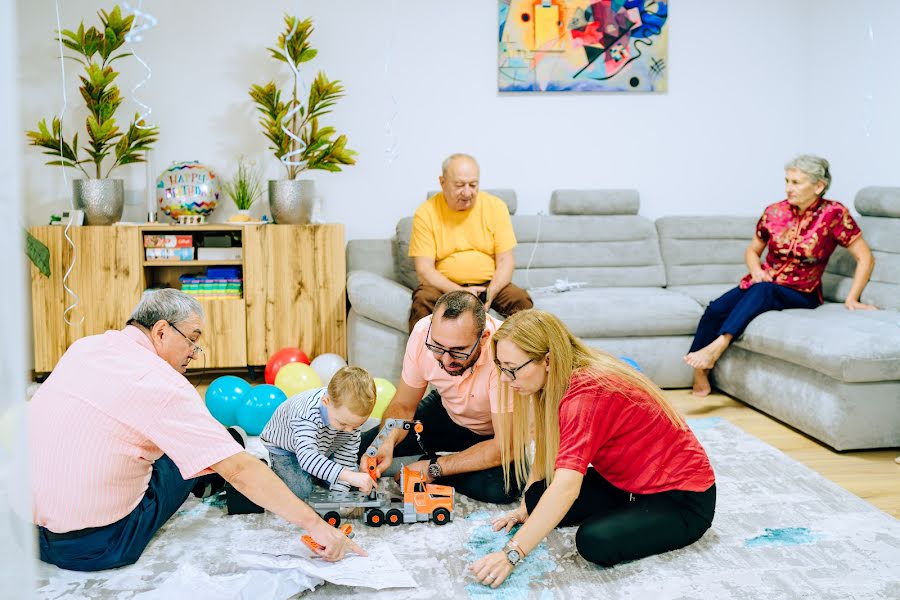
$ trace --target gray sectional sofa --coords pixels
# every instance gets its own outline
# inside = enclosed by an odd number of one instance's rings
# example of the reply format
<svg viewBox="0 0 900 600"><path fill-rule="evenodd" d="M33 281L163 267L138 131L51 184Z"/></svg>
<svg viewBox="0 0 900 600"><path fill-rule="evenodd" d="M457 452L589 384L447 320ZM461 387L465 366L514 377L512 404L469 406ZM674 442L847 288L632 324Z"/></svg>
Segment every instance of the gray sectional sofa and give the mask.
<svg viewBox="0 0 900 600"><path fill-rule="evenodd" d="M746 271L742 254L754 231L755 217L663 217L654 222L638 215L639 197L634 190L557 190L552 195L549 215L516 215L515 193L510 190L491 190L508 204L517 238L515 284L529 289L554 287L558 279L581 285L566 292L531 291L536 307L557 314L575 333L591 345L636 360L644 372L664 388L690 387L692 372L682 361L706 304L731 287ZM876 269L862 300L889 310L847 312L842 303L856 262L841 248L831 260L825 280L826 305L812 311L793 310L761 315L724 355L712 373L715 386L839 450L900 446L900 188L866 188L858 194L856 204L863 232L876 254ZM394 382L400 377L411 291L416 284L414 267L407 253L412 218L399 221L393 240L351 240L347 247L349 314L348 360Z"/></svg>

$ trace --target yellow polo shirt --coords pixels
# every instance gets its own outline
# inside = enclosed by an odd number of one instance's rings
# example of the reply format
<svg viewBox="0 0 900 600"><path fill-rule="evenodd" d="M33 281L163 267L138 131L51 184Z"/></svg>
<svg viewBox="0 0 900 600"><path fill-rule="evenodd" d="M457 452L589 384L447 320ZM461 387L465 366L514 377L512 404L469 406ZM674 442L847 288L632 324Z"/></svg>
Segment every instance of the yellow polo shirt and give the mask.
<svg viewBox="0 0 900 600"><path fill-rule="evenodd" d="M473 207L466 211L451 210L444 199L443 194L439 193L425 201L415 212L409 250L409 257L433 257L438 271L455 283L460 285L484 283L492 279L495 271L495 258L497 254L511 250L516 244L508 208L500 198L484 192L479 192Z"/></svg>

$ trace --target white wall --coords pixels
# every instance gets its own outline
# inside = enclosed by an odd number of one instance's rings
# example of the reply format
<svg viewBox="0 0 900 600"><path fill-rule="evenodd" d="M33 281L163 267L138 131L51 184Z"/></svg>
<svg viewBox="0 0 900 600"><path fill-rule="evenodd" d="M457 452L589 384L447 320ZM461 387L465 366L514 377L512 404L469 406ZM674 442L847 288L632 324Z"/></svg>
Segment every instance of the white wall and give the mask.
<svg viewBox="0 0 900 600"><path fill-rule="evenodd" d="M0 366L0 541L0 597L25 599L33 597L35 568L34 529L30 523L30 487L27 457L27 430L25 418L26 374L26 343L25 294L5 293L0 296L0 329L3 333ZM19 100L15 80L16 14L15 4L0 2L0 150L0 204L3 208L4 219L0 219L0 254L8 259L0 262L0 280L15 290L17 281L24 287L27 276L25 270L27 260L22 255L23 242L21 233L20 152L16 150L20 134L18 123Z"/></svg>
<svg viewBox="0 0 900 600"><path fill-rule="evenodd" d="M341 174L317 174L327 219L346 223L348 239L389 236L398 218L411 213L436 182L442 157L457 150L475 154L482 164L482 186L516 188L522 214L546 210L552 189L564 187L637 187L642 195L642 213L652 218L667 214L757 214L765 204L782 198L782 164L800 151L819 152L833 159L836 177L833 197L849 202L858 186L894 182L889 157L899 130L892 104L898 84L892 73L900 42L888 39L900 5L892 0L867 0L853 13L839 0L761 0L751 3L680 0L673 3L669 35L669 93L654 95L603 94L499 95L496 90L497 4L488 0L309 0L288 2L224 0L146 1L143 6L160 20L136 49L153 69L153 78L139 94L152 108L163 135L154 152L154 175L174 160L201 160L230 176L236 154L256 156L272 178L281 177L281 166L268 154L246 91L250 83L287 76L287 67L268 58L265 48L275 43L284 11L315 18L314 43L321 55L311 64L347 84L347 96L328 121L349 134L352 147L360 151L359 164ZM58 111L61 104L52 1L20 0L22 128ZM22 161L29 222L41 223L70 200L57 168L46 167L36 149L28 148ZM112 4L83 0L69 0L62 6L64 27L74 27L81 18L95 23L94 11ZM400 156L391 163L385 156L391 142L384 131L394 108L390 96L397 98L395 126ZM122 92L127 98L142 71L136 63L122 61ZM69 121L81 120L73 63L69 63ZM131 195L142 196L146 173L142 165L129 167ZM862 111L871 110L873 135L863 136ZM868 50L867 22L875 27L878 52ZM144 204L129 207L125 218L142 219ZM874 62L870 77L858 71L866 60ZM223 220L235 210L230 205L213 220ZM122 117L136 109L129 101L122 108ZM393 52L386 52L393 31ZM392 71L385 79L387 57Z"/></svg>

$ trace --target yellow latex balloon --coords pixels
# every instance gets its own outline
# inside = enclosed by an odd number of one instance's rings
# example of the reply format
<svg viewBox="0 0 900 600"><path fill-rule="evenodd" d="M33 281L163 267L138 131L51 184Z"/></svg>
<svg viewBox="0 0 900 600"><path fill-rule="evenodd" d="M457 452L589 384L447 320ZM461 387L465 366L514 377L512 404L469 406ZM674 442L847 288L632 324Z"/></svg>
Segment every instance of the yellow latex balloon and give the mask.
<svg viewBox="0 0 900 600"><path fill-rule="evenodd" d="M286 394L289 398L299 393L310 389L322 387L323 385L320 377L309 365L298 362L293 362L284 365L279 370L276 376L274 384Z"/></svg>
<svg viewBox="0 0 900 600"><path fill-rule="evenodd" d="M376 387L376 400L374 408L369 418L381 419L382 415L396 393L396 388L392 383L385 379L376 377L374 380Z"/></svg>

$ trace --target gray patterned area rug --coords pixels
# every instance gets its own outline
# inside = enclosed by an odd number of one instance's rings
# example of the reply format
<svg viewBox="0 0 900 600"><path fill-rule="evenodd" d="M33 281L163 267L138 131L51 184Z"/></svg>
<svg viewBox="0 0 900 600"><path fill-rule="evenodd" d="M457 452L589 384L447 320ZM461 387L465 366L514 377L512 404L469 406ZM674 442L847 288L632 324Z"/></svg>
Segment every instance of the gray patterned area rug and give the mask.
<svg viewBox="0 0 900 600"><path fill-rule="evenodd" d="M358 542L365 547L385 542L418 584L419 588L374 590L319 582L294 571L267 572L248 565L237 557L255 552L304 554L295 529L273 514L226 516L221 499L190 500L155 538L137 565L107 572L80 574L40 565L39 596L45 598L285 598L290 597L343 598L350 595L389 600L446 598L509 599L535 598L540 600L597 598L624 599L809 599L827 600L900 598L900 522L719 417L689 421L711 458L717 477L718 505L713 527L694 546L603 570L585 561L574 551L574 527L557 530L523 562L503 586L494 591L473 582L466 566L486 553L501 549L507 537L491 531L490 519L504 510L459 497L453 522L445 526L418 524L371 528L354 521Z"/></svg>

